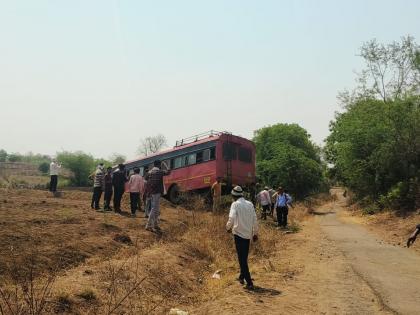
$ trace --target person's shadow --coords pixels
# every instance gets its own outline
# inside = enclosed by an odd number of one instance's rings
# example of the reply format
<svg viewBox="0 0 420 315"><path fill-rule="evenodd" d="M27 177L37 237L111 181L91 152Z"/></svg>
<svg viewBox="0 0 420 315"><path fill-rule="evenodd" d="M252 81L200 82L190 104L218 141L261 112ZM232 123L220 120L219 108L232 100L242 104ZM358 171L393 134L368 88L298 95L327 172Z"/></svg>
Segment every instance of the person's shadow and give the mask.
<svg viewBox="0 0 420 315"><path fill-rule="evenodd" d="M277 296L282 294L282 292L278 290L275 289L265 288L258 286L254 286L254 290L252 291L248 291L249 293L261 295L268 296Z"/></svg>
<svg viewBox="0 0 420 315"><path fill-rule="evenodd" d="M310 213L313 215L323 216L325 215L337 213L334 211L330 211L324 212L314 211Z"/></svg>

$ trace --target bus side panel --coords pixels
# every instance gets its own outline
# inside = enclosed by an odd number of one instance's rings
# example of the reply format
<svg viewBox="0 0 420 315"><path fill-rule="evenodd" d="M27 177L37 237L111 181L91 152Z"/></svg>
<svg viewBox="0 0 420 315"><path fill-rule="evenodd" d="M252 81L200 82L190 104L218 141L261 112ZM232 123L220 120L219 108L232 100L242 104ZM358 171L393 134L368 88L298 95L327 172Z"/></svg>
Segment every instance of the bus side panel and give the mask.
<svg viewBox="0 0 420 315"><path fill-rule="evenodd" d="M170 175L164 177L164 181L167 192L172 184L177 184L181 191L186 191L206 188L210 188L215 179L216 175L216 160L207 162L198 164L178 169L172 170Z"/></svg>

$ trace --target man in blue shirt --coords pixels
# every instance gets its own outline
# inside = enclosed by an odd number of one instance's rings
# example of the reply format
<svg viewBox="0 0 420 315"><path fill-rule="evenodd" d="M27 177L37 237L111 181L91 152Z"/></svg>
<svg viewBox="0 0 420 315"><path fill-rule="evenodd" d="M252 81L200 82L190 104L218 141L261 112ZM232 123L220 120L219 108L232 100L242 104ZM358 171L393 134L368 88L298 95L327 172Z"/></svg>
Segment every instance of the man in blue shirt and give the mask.
<svg viewBox="0 0 420 315"><path fill-rule="evenodd" d="M276 202L276 210L278 226L280 227L284 227L284 229L287 225L288 207L291 205L292 199L284 190L282 187L279 187L278 192L278 194Z"/></svg>

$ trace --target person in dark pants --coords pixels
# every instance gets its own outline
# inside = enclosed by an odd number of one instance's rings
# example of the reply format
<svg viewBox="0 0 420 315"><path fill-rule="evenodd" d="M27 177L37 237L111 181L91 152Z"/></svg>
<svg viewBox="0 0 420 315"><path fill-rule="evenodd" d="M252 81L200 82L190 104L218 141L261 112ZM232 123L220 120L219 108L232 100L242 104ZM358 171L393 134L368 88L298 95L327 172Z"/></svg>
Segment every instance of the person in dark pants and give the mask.
<svg viewBox="0 0 420 315"><path fill-rule="evenodd" d="M118 165L118 170L113 174L112 178L112 182L114 190L114 200L113 198L114 210L116 212L121 213L121 200L124 193L125 188L125 184L127 180L125 173L125 167L122 163Z"/></svg>
<svg viewBox="0 0 420 315"><path fill-rule="evenodd" d="M55 193L57 189L58 179L58 175L61 167L60 163L59 165L55 159L50 163L50 183L49 190L54 193Z"/></svg>
<svg viewBox="0 0 420 315"><path fill-rule="evenodd" d="M134 168L134 173L130 178L128 184L128 189L130 193L131 214L134 218L136 215L136 211L141 208L141 206L140 201L144 191L144 180L142 176L140 174L140 169L137 167Z"/></svg>
<svg viewBox="0 0 420 315"><path fill-rule="evenodd" d="M269 192L269 188L266 186L257 196L257 200L258 200L262 208L261 213L261 218L262 220L266 220L267 215L270 211L271 202L271 198Z"/></svg>
<svg viewBox="0 0 420 315"><path fill-rule="evenodd" d="M106 211L110 211L112 210L110 206L111 199L113 194L112 177L112 167L108 167L107 170L107 171L104 177L104 183L105 187L104 196L104 210Z"/></svg>
<svg viewBox="0 0 420 315"><path fill-rule="evenodd" d="M99 205L102 193L104 189L104 172L103 163L102 163L98 165L98 166L94 176L93 200L94 209L99 211L100 207Z"/></svg>
<svg viewBox="0 0 420 315"><path fill-rule="evenodd" d="M413 233L412 233L407 241L407 247L410 247L415 241L418 235L419 233L420 235L420 225L419 223L416 227L416 228Z"/></svg>
<svg viewBox="0 0 420 315"><path fill-rule="evenodd" d="M286 193L285 193L283 188L279 186L278 193L278 194L276 202L276 210L278 226L281 227L285 228L287 226L288 208L292 201L291 197Z"/></svg>
<svg viewBox="0 0 420 315"><path fill-rule="evenodd" d="M164 163L166 170L161 170L162 162L159 160L154 160L154 167L147 173L146 177L147 185L146 189L148 194L150 194L151 202L151 208L146 226L146 230L153 232L161 233L161 230L158 224L159 223L160 209L160 200L161 196L164 192L164 186L163 177L170 174L169 167Z"/></svg>
<svg viewBox="0 0 420 315"><path fill-rule="evenodd" d="M258 231L258 226L257 219L254 207L252 203L244 199L243 195L243 191L240 186L236 186L231 192L232 196L236 200L232 203L226 228L228 232L232 231L234 238L240 269L240 274L238 279L241 284L247 283L246 289L250 290L254 290L253 282L249 271L248 258L251 237L255 243L258 239L257 233Z"/></svg>

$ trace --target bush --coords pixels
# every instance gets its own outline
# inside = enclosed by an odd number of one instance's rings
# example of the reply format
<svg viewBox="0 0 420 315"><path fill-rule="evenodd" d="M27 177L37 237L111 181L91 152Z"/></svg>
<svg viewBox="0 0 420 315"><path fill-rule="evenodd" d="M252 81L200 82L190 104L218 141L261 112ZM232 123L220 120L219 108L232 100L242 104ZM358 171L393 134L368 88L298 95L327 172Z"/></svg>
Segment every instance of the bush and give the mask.
<svg viewBox="0 0 420 315"><path fill-rule="evenodd" d="M21 155L17 153L13 153L8 155L8 161L11 162L21 162L23 159L22 155Z"/></svg>
<svg viewBox="0 0 420 315"><path fill-rule="evenodd" d="M72 186L77 186L81 187L90 185L88 178L90 174L95 168L95 161L92 156L82 152L67 152L65 151L57 154L57 159L63 166L71 171L74 175L70 178L70 182Z"/></svg>
<svg viewBox="0 0 420 315"><path fill-rule="evenodd" d="M38 170L44 174L47 174L49 171L49 163L47 162L43 162L39 165Z"/></svg>
<svg viewBox="0 0 420 315"><path fill-rule="evenodd" d="M7 156L8 156L6 151L4 149L0 149L0 162L5 162L7 160Z"/></svg>
<svg viewBox="0 0 420 315"><path fill-rule="evenodd" d="M365 215L372 215L377 213L380 212L381 209L380 208L377 204L374 203L368 206L363 208L362 213Z"/></svg>

